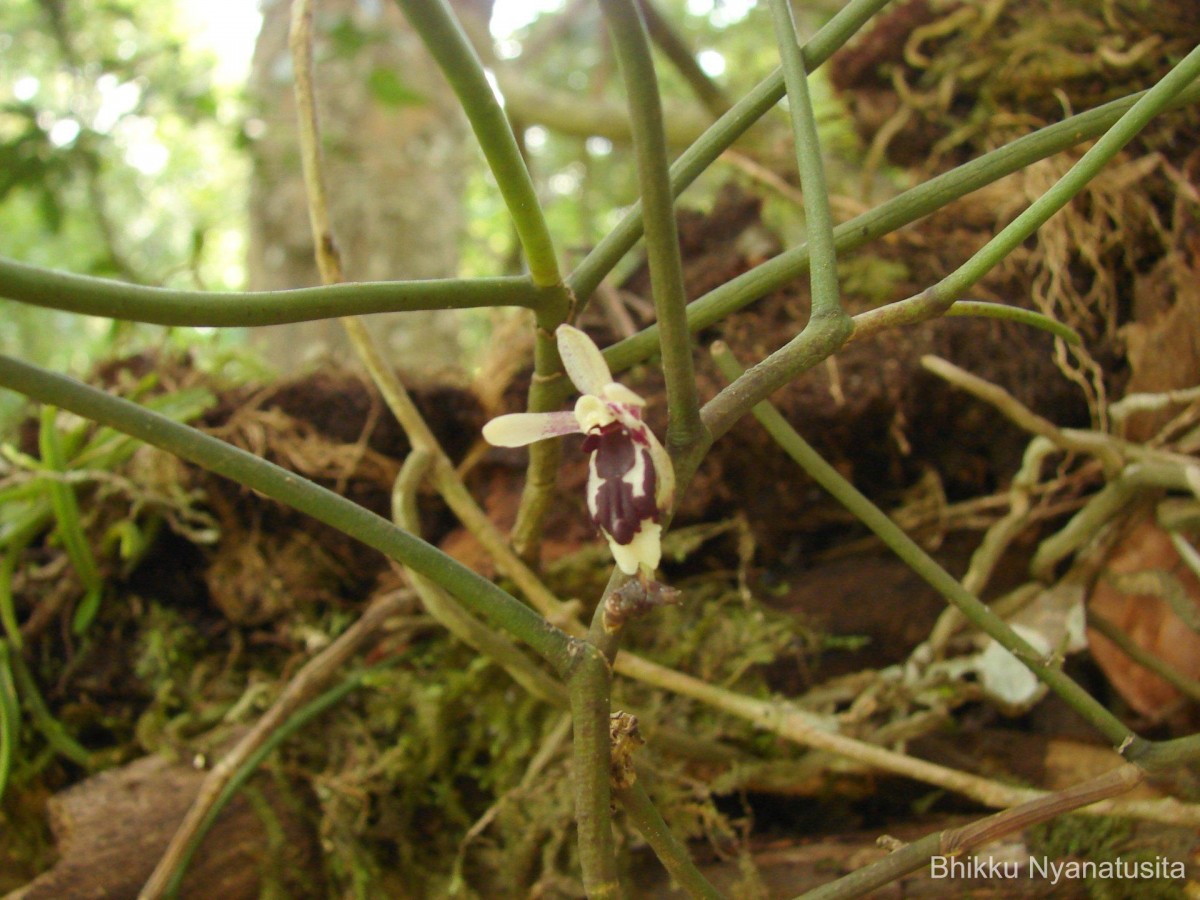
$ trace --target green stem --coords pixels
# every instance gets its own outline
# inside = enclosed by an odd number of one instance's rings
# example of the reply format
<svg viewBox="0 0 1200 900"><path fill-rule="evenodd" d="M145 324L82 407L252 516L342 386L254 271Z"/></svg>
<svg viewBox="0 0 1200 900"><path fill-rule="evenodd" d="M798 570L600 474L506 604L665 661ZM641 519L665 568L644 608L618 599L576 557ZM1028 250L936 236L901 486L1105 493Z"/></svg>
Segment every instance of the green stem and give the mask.
<svg viewBox="0 0 1200 900"><path fill-rule="evenodd" d="M283 324L353 315L420 310L512 306L536 309L555 302L556 291L537 288L525 277L360 283L264 292L216 292L175 290L151 287L45 269L0 257L0 296L41 307L108 318L173 326L246 327Z"/></svg>
<svg viewBox="0 0 1200 900"><path fill-rule="evenodd" d="M821 147L809 87L809 78L802 52L797 42L791 7L789 0L770 0L777 41L780 51L803 196L810 261L810 279L812 300L810 321L824 317L848 319L840 304L832 216L828 199L828 192L821 155Z"/></svg>
<svg viewBox="0 0 1200 900"><path fill-rule="evenodd" d="M164 896L173 898L178 896L188 866L196 851L224 808L274 750L306 724L361 685L369 675L393 664L394 659L373 667L358 671L301 708L271 731L257 750L245 760L229 780L213 803L186 846L165 887Z"/></svg>
<svg viewBox="0 0 1200 900"><path fill-rule="evenodd" d="M1186 765L1195 764L1200 758L1200 734L1194 734L1189 736L1172 740L1153 743L1146 742L1143 746L1131 747L1125 753L1126 757L1148 771L1155 772L1165 772Z"/></svg>
<svg viewBox="0 0 1200 900"><path fill-rule="evenodd" d="M313 21L315 0L295 0L290 9L289 47L293 64L298 143L316 264L323 284L330 285L344 281L340 253L330 217L325 183L322 170L322 150L318 120L315 81Z"/></svg>
<svg viewBox="0 0 1200 900"><path fill-rule="evenodd" d="M552 623L561 627L571 622L574 614L572 606L563 603L547 589L530 569L514 557L503 534L479 506L462 480L454 464L440 444L403 385L359 319L346 317L342 322L361 360L382 394L385 402L412 444L411 458L427 453L432 455L429 479L455 515L496 561L499 571L511 578L534 607ZM398 524L417 534L406 522L396 519Z"/></svg>
<svg viewBox="0 0 1200 900"><path fill-rule="evenodd" d="M519 556L526 561L535 562L540 554L540 542L544 518L549 509L561 454L562 442L556 440L538 441L530 446L525 485L512 532L512 542ZM540 316L535 332L534 373L528 393L527 408L529 412L544 412L554 409L571 388L562 366L554 334L555 329L561 321Z"/></svg>
<svg viewBox="0 0 1200 900"><path fill-rule="evenodd" d="M658 325L670 420L667 448L674 453L708 441L699 416L699 398L694 374L691 338L686 319L686 297L662 120L661 100L646 30L634 0L604 0L601 5L614 45L629 104L639 185L643 208L648 263Z"/></svg>
<svg viewBox="0 0 1200 900"><path fill-rule="evenodd" d="M782 71L777 69L739 101L678 158L670 170L672 195L678 196L751 126L776 105L785 93ZM621 221L585 258L567 280L579 300L589 298L602 280L634 245L643 233L642 208L640 202L632 208ZM824 62L891 0L851 0L802 48L807 71L813 71Z"/></svg>
<svg viewBox="0 0 1200 900"><path fill-rule="evenodd" d="M567 706L567 695L562 685L523 654L520 649L505 637L474 617L457 601L433 582L414 572L405 570L409 579L429 614L458 639L502 668L531 695L553 705L563 707ZM415 446L403 464L393 487L392 509L395 522L418 537L420 523L417 506L417 492L421 484L432 472L437 460L436 451L423 446Z"/></svg>
<svg viewBox="0 0 1200 900"><path fill-rule="evenodd" d="M0 626L14 651L20 652L23 648L23 641L16 615L12 582L20 555L26 544L27 538L12 542L5 550L0 562Z"/></svg>
<svg viewBox="0 0 1200 900"><path fill-rule="evenodd" d="M8 640L0 637L0 801L2 801L16 755L20 732L20 713L16 687L10 662L12 653L19 653L19 649L11 648Z"/></svg>
<svg viewBox="0 0 1200 900"><path fill-rule="evenodd" d="M44 700L33 676L19 651L15 650L11 635L8 640L9 648L14 648L10 654L9 661L18 692L35 729L40 732L50 748L63 757L86 769L92 768L94 762L92 753L76 740L59 720L54 717Z"/></svg>
<svg viewBox="0 0 1200 900"><path fill-rule="evenodd" d="M1142 782L1146 774L1136 766L1126 764L1087 781L1003 811L961 827L933 833L893 851L882 859L801 896L806 900L843 900L864 895L926 865L933 856L958 856L1011 834L1128 791Z"/></svg>
<svg viewBox="0 0 1200 900"><path fill-rule="evenodd" d="M1042 129L929 180L834 228L836 250L843 254L908 225L956 200L1024 167L1103 133L1146 94L1140 94L1114 101ZM726 283L688 305L688 325L693 332L706 328L806 273L809 265L809 247L803 244L785 252ZM652 326L605 349L605 357L615 375L653 355L657 349L657 326ZM1175 109L1200 99L1200 83L1182 91L1170 106ZM856 316L855 338L866 333L862 318L895 309L899 304ZM584 296L583 287L572 278L572 285L580 296ZM564 389L558 399L566 396Z"/></svg>
<svg viewBox="0 0 1200 900"><path fill-rule="evenodd" d="M30 720L53 751L85 768L91 768L91 755L50 712L22 655L23 639L17 624L17 614L12 602L12 577L23 549L31 537L27 526L16 535L11 535L12 541L0 563L0 623L5 634L0 639L0 649L8 655L0 661L0 679L12 679L0 686L8 695L0 697L7 707L0 711L0 728L6 732L0 735L0 757L4 754L4 745L7 739L8 751L15 753L20 735L18 697L23 697ZM12 758L6 763L0 758L0 782L4 781L7 768L12 763Z"/></svg>
<svg viewBox="0 0 1200 900"><path fill-rule="evenodd" d="M916 296L878 311L880 315L894 317L899 314L930 318L945 310L1013 251L1084 188L1110 160L1182 91L1200 76L1200 47L1196 47L1155 85L1143 94L1123 116L1049 189L990 241L950 275Z"/></svg>
<svg viewBox="0 0 1200 900"><path fill-rule="evenodd" d="M1128 634L1106 619L1089 611L1088 626L1109 640L1136 664L1152 672L1170 684L1194 702L1200 702L1200 680L1190 678L1151 652L1135 642Z"/></svg>
<svg viewBox="0 0 1200 900"><path fill-rule="evenodd" d="M446 0L397 0L457 96L478 140L508 208L527 258L534 284L548 287L561 285L562 281L549 231L530 176L506 116L487 80L483 66Z"/></svg>
<svg viewBox="0 0 1200 900"><path fill-rule="evenodd" d="M836 247L816 128L802 55L796 46L790 8L786 0L772 0L776 29L784 63L784 72L792 108L791 113L804 192L804 203L809 229L806 257L810 271L812 301L810 319L801 333L739 378L705 406L703 418L715 440L722 435L749 409L802 372L831 355L848 339L853 330L853 323L840 306L836 267Z"/></svg>
<svg viewBox="0 0 1200 900"><path fill-rule="evenodd" d="M728 112L732 105L721 89L700 66L687 43L667 19L662 16L652 0L636 0L650 38L672 64L704 107L716 118Z"/></svg>
<svg viewBox="0 0 1200 900"><path fill-rule="evenodd" d="M779 388L826 359L845 343L853 328L852 320L827 318L811 319L803 331L784 346L751 368L724 389L705 406L703 416L715 440L724 435L744 414Z"/></svg>
<svg viewBox="0 0 1200 900"><path fill-rule="evenodd" d="M512 543L523 560L532 561L538 558L543 521L552 499L552 492L561 455L561 441L542 441L530 447L525 486L512 533ZM572 389L563 372L553 333L567 316L562 309L543 308L539 311L535 350L535 374L529 393L527 408L529 412L543 412L557 408ZM592 292L603 276L635 242L642 233L641 202L633 213L596 248L610 247L609 256L593 252L588 259L600 259L600 267L588 270L586 260L580 271L581 279L572 279L568 291L570 298L582 287L584 296ZM675 348L676 354L684 346L689 347L686 360L664 361L670 384L679 385L678 393L686 393L689 384L694 387L694 376L681 374L680 364L691 370L690 339ZM676 419L675 411L681 402L691 407L687 398L676 398L672 404L672 434L668 434L668 446L673 448L674 441L690 441L686 434L672 436L695 427L685 419ZM693 156L694 168L676 176L670 191L677 193L692 180L720 153L719 149L709 159ZM672 231L666 243L678 254L669 192L663 219ZM690 459L698 460L708 443L700 431L701 439L691 441ZM636 100L641 89L635 85L630 94L636 127L639 107ZM664 193L661 167L653 186L657 197ZM691 462L677 457L675 461L677 470L686 469ZM760 113L745 119L740 128L748 127ZM656 325L653 351L661 347ZM611 255L614 242L625 244ZM830 54L835 47L831 43L824 51ZM652 102L657 103L657 93L653 92ZM674 267L668 260L667 269ZM644 151L639 148L639 160Z"/></svg>
<svg viewBox="0 0 1200 900"><path fill-rule="evenodd" d="M570 665L570 639L518 600L432 546L351 501L227 443L64 376L0 355L0 385L114 428L253 489L336 528L433 580L455 597L531 647L560 672Z"/></svg>
<svg viewBox="0 0 1200 900"><path fill-rule="evenodd" d="M270 292L202 292L154 288L42 269L0 257L0 296L45 307L117 319L169 325L227 327L268 325L352 315L420 309L508 306L543 309L559 292L535 287L527 278L377 282ZM1145 93L1117 100L1042 129L928 181L835 228L836 248L841 252L858 248L1002 177L1102 133ZM807 245L791 249L691 303L688 312L689 329L696 332L806 272L808 264ZM572 276L571 285L580 297L588 296L606 272L633 246L641 232L640 209L636 208L594 251ZM657 350L657 326L653 326L606 349L606 358L617 373L651 356ZM688 161L687 173L676 172L677 194L687 184L678 184L683 173L690 184L720 152L723 146L708 158L693 160L686 153L675 165L676 171ZM1166 108L1179 108L1200 99L1200 83L1183 90ZM627 244L604 266L597 256L607 246L606 256L613 256L612 241ZM806 60L812 69L810 53L829 26L806 45ZM552 397L558 403L570 389L564 384ZM776 72L777 84L781 97L782 75ZM821 52L836 50L836 45L825 44Z"/></svg>
<svg viewBox="0 0 1200 900"><path fill-rule="evenodd" d="M74 488L60 479L48 478L45 483L54 513L59 538L81 582L85 592L76 610L72 627L75 634L83 634L94 619L99 610L104 584L87 538ZM56 420L56 409L48 405L42 409L39 433L39 444L44 468L54 473L64 473L68 468Z"/></svg>
<svg viewBox="0 0 1200 900"><path fill-rule="evenodd" d="M671 876L672 880L692 897L704 900L720 900L723 896L705 877L695 865L686 848L672 833L646 792L639 778L630 787L614 789L614 794L630 820L649 844Z"/></svg>
<svg viewBox="0 0 1200 900"><path fill-rule="evenodd" d="M1092 539L1102 527L1112 520L1138 497L1145 496L1147 490L1163 489L1187 492L1192 490L1185 467L1172 463L1148 463L1138 462L1126 466L1086 503L1058 532L1042 541L1030 563L1030 572L1036 579L1051 582L1055 566L1070 554Z"/></svg>
<svg viewBox="0 0 1200 900"><path fill-rule="evenodd" d="M360 318L344 316L341 321L350 341L390 409L410 440L412 448L393 489L393 520L420 538L415 508L415 490L427 473L431 475L449 504L466 524L478 511L442 448ZM322 168L321 145L313 76L312 0L295 0L292 9L291 48L294 62L296 103L303 168L316 255L323 282L332 283L342 280L341 262L330 217ZM429 610L444 626L475 649L487 652L509 667L518 681L526 677L533 693L538 693L538 676L550 680L521 654L507 639L473 617L435 583L406 568L406 573ZM564 705L567 698L560 685L554 684L541 693L552 697L556 687Z"/></svg>
<svg viewBox="0 0 1200 900"><path fill-rule="evenodd" d="M975 596L968 591L898 527L886 515L828 463L795 431L771 404L763 402L754 407L754 414L784 451L819 485L828 492L874 533L915 572L962 612L964 616L1011 653L1115 746L1139 748L1148 743L1135 735L1111 713L1068 676L1048 661ZM714 356L722 372L730 379L738 379L742 369L728 348L714 347Z"/></svg>
<svg viewBox="0 0 1200 900"><path fill-rule="evenodd" d="M610 664L614 663L620 648L622 628L611 630L607 621L607 609L614 592L630 581L631 577L626 575L618 568L614 566L611 571L609 579L593 612L586 639L601 651ZM664 531L669 525L669 520L663 523Z"/></svg>
<svg viewBox="0 0 1200 900"><path fill-rule="evenodd" d="M925 866L933 855L941 853L943 832L935 832L905 845L877 861L818 888L800 895L795 900L843 900L861 896L896 881L902 877Z"/></svg>
<svg viewBox="0 0 1200 900"><path fill-rule="evenodd" d="M353 624L307 661L287 682L280 694L254 725L225 752L203 779L191 804L138 895L139 900L158 900L166 894L171 883L178 879L188 855L197 843L213 812L214 804L222 803L232 780L257 764L250 762L282 732L287 732L294 716L338 678L366 644L382 631L385 623L399 614L404 606L398 591L377 597Z"/></svg>
<svg viewBox="0 0 1200 900"><path fill-rule="evenodd" d="M1004 304L980 301L957 300L944 314L950 317L974 317L989 318L1014 322L1046 331L1072 345L1078 345L1082 342L1078 333L1069 326L1038 312Z"/></svg>
<svg viewBox="0 0 1200 900"><path fill-rule="evenodd" d="M598 649L585 641L573 640L574 667L568 679L573 725L573 751L578 845L585 889L589 900L621 896L611 822L610 675L609 663Z"/></svg>

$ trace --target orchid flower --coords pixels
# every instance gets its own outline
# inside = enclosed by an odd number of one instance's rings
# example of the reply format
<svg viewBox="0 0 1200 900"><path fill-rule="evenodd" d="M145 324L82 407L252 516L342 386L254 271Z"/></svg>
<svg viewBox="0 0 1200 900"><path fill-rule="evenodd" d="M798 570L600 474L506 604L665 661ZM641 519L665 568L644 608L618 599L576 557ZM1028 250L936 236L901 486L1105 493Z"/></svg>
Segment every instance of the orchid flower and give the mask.
<svg viewBox="0 0 1200 900"><path fill-rule="evenodd" d="M508 414L493 419L483 427L483 436L492 445L517 448L544 439L575 433L586 434L582 449L590 454L586 501L590 515L607 540L618 567L627 575L653 574L661 559L661 518L669 509L674 495L674 471L666 451L641 418L646 401L629 388L615 382L600 350L583 331L564 324L556 330L557 345L567 374L582 394L572 411Z"/></svg>

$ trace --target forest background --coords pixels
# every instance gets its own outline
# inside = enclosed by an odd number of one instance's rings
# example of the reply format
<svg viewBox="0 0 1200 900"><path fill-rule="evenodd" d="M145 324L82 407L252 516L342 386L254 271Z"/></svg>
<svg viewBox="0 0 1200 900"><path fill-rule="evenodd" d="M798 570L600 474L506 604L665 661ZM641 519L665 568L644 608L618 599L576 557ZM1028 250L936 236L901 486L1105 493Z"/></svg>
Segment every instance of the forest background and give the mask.
<svg viewBox="0 0 1200 900"><path fill-rule="evenodd" d="M1195 859L1184 838L1193 825L1199 599L1194 476L1200 372L1195 111L1165 113L1035 237L1014 247L972 297L1029 311L1013 323L987 308L849 345L773 398L832 465L828 477L767 417L717 444L677 508L663 575L687 600L640 623L628 646L661 667L618 689L650 738L647 784L673 833L689 840L706 875L736 896L787 896L882 854L867 847L883 829L915 836L972 822L988 808L1052 801L1115 765L1127 726L1159 743L1136 744L1173 777L1101 809L1114 815L1025 832L1021 847L1062 857ZM0 750L6 784L0 886L33 895L102 877L144 879L112 856L97 866L95 837L125 784L174 798L156 815L127 815L128 846L166 847L207 766L319 680L304 663L353 638L362 664L264 739L278 753L221 822L235 865L207 844L191 874L206 891L327 895L485 894L503 882L517 895L571 896L595 887L572 791L571 725L543 671L471 652L433 624L445 622L414 580L348 540L196 469L126 445L0 393L6 448L0 528L9 698ZM269 290L321 284L297 139L288 3L266 3L252 59L253 16L215 27L176 3L18 1L0 10L0 255L39 267L188 291ZM834 221L845 223L1044 125L1152 86L1200 40L1185 4L1164 4L1150 23L1129 3L945 3L899 1L809 82ZM289 468L421 533L457 560L511 588L512 569L432 491L404 485L400 463L420 441L399 432L334 320L253 329L162 327L85 317L1 299L0 350L127 395ZM314 46L329 209L347 281L522 276L522 241L453 93L393 5L331 0L318 5ZM595 3L451 3L498 89L566 272L626 219L640 189L618 64ZM535 338L525 311L475 308L369 317L370 331L492 521L516 530L525 458L481 444L485 419L523 408ZM814 236L787 109L780 106L690 185L677 220L688 300L719 290ZM771 4L721 0L639 4L654 41L671 159L778 66ZM1079 161L1085 142L837 260L836 278L852 314L918 293L958 267ZM818 490L846 477L905 528L910 540L1046 650L1036 678L951 611L914 555L894 560L864 504L849 513ZM517 545L559 599L601 597L610 560L584 513L582 454L567 454L542 546ZM704 329L699 344L751 361L790 341L816 302L796 277L751 308ZM654 320L652 260L635 250L599 283L583 324L602 346L630 340ZM622 874L646 891L666 890L629 808L618 829ZM651 363L620 376L650 399L649 421L662 433L664 378ZM813 37L844 5L812 2L792 9L800 41ZM707 399L732 378L729 359L697 353L697 385ZM367 636L355 622L370 600L392 616ZM22 532L38 489L47 496L41 527ZM1060 666L1092 695L1086 702L1056 676ZM671 875L704 895L679 859Z"/></svg>

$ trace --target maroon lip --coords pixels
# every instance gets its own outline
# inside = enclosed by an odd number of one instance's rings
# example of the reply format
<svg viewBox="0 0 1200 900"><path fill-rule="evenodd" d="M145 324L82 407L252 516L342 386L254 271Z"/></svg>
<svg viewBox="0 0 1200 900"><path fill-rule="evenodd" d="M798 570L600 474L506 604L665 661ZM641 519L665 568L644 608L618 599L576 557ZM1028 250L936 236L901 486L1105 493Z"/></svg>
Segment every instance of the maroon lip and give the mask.
<svg viewBox="0 0 1200 900"><path fill-rule="evenodd" d="M596 525L617 543L623 545L631 543L645 521L658 521L659 515L656 500L657 476L649 451L637 444L628 430L615 422L589 434L585 439L583 449L594 454L592 464L594 480L589 486L588 508ZM638 473L639 458L642 465Z"/></svg>

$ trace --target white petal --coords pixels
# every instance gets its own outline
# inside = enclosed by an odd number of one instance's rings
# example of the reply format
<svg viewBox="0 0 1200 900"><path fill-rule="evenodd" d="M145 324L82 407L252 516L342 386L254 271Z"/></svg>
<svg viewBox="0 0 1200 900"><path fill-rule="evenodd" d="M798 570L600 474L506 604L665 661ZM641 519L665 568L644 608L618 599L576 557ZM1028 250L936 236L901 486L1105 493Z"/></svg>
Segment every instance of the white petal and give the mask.
<svg viewBox="0 0 1200 900"><path fill-rule="evenodd" d="M582 393L600 396L606 386L613 382L611 372L600 351L588 336L580 330L565 324L559 326L556 332L557 344L565 369L571 380Z"/></svg>
<svg viewBox="0 0 1200 900"><path fill-rule="evenodd" d="M574 415L579 424L580 430L586 433L595 428L600 428L616 420L616 416L607 404L599 398L590 394L585 394L580 397L575 406Z"/></svg>
<svg viewBox="0 0 1200 900"><path fill-rule="evenodd" d="M606 401L638 408L644 407L647 403L643 398L631 389L618 382L611 382L602 388L601 397Z"/></svg>
<svg viewBox="0 0 1200 900"><path fill-rule="evenodd" d="M494 446L507 447L520 447L543 439L580 432L580 425L573 412L564 411L545 413L519 413L504 415L491 420L484 425L482 432L486 441Z"/></svg>
<svg viewBox="0 0 1200 900"><path fill-rule="evenodd" d="M657 478L656 487L656 503L660 511L669 513L674 501L674 493L675 481L673 467L671 460L665 449L651 430L646 428L645 433L651 458L655 468Z"/></svg>
<svg viewBox="0 0 1200 900"><path fill-rule="evenodd" d="M653 522L644 521L640 530L628 545L621 545L609 537L608 542L617 565L625 575L636 575L640 566L645 566L648 572L652 573L658 566L661 559L661 524Z"/></svg>

